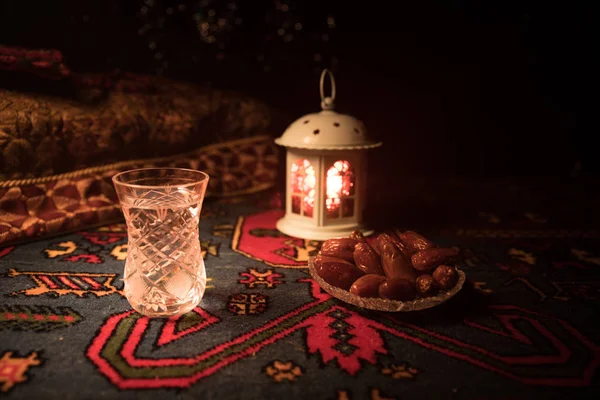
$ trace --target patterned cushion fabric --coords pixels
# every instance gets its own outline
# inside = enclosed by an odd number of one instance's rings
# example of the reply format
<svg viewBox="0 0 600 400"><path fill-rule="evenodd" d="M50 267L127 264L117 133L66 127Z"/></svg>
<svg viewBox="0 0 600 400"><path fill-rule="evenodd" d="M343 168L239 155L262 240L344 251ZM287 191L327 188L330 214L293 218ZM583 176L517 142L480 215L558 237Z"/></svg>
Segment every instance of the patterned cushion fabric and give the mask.
<svg viewBox="0 0 600 400"><path fill-rule="evenodd" d="M278 157L277 150L271 138L266 135L245 139L241 139L203 147L188 153L169 157L121 162L98 167L89 168L54 176L0 182L0 246L8 243L57 234L116 221L122 218L118 202L111 179L114 174L127 169L151 167L178 167L205 170L211 177L207 194L225 196L256 192L273 186L276 178Z"/></svg>
<svg viewBox="0 0 600 400"><path fill-rule="evenodd" d="M240 94L216 90L210 90L196 86L159 79L127 76L120 78L102 98L92 103L67 98L4 90L0 89L0 179L14 179L45 176L108 163L138 158L169 156L204 145L230 139L265 134L269 127L271 118L269 110L264 104ZM89 88L78 92L89 96L93 90L106 90Z"/></svg>
<svg viewBox="0 0 600 400"><path fill-rule="evenodd" d="M25 73L33 79L42 76L53 90L32 92L20 87L15 90L0 89L0 244L34 238L109 222L121 217L111 180L112 174L126 169L157 166L174 166L204 170L211 176L208 195L224 196L254 192L274 185L277 163L277 151L269 134L278 130L273 128L270 109L261 102L238 93L202 87L161 78L120 73L108 74L77 74L67 69L59 53L48 50L40 51L0 48L0 68L4 74Z"/></svg>

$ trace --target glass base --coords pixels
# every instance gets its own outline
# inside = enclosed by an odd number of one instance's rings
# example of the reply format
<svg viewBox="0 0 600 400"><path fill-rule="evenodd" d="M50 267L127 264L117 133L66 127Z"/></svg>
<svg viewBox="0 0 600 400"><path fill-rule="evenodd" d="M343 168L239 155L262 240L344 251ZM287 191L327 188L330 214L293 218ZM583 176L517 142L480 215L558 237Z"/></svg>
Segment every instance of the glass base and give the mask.
<svg viewBox="0 0 600 400"><path fill-rule="evenodd" d="M203 297L206 289L206 279L204 276L197 280L195 285L192 287L187 296L177 298L155 289L148 291L143 296L136 295L134 288L126 283L124 290L125 296L132 307L139 313L148 317L168 317L182 315L190 311L198 305Z"/></svg>
<svg viewBox="0 0 600 400"><path fill-rule="evenodd" d="M195 296L187 302L168 305L168 303L159 309L156 309L151 306L147 306L143 304L133 302L129 298L128 300L133 309L139 313L147 317L154 318L177 316L185 314L194 309L200 302L203 296L199 295L200 296Z"/></svg>

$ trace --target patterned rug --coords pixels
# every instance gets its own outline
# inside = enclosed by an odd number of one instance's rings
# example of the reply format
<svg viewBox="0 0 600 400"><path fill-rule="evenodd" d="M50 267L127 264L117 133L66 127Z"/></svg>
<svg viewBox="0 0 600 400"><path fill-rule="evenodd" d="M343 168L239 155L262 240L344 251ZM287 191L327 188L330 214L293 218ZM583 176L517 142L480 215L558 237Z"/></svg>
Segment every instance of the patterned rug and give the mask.
<svg viewBox="0 0 600 400"><path fill-rule="evenodd" d="M323 292L305 270L308 256L315 253L320 243L283 236L275 228L275 222L282 214L273 200L264 194L205 203L200 222L201 242L209 281L205 297L194 311L177 318L149 320L132 311L123 294L122 273L127 250L125 225L111 225L32 243L0 249L0 393L2 399L58 398L63 399L237 398L248 399L308 398L323 399L477 398L482 399L595 397L600 386L600 328L597 323L600 310L600 231L557 230L545 227L546 215L514 214L511 229L497 229L500 217L488 212L473 216L488 228L422 231L439 244L460 246L466 255L463 267L470 281L454 299L437 308L419 313L391 314L366 311L342 303Z"/></svg>

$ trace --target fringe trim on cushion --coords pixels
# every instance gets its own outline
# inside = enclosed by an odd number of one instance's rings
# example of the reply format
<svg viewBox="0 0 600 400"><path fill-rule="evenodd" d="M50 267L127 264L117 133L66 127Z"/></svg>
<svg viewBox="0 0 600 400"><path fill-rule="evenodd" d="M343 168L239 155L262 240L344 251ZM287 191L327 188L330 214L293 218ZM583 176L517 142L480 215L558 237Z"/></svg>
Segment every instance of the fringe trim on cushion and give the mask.
<svg viewBox="0 0 600 400"><path fill-rule="evenodd" d="M120 207L111 179L114 174L130 169L157 167L173 167L194 169L206 172L210 177L207 196L233 196L253 193L271 188L275 185L278 161L278 150L270 136L257 136L202 147L187 153L168 157L120 162L102 166L88 168L53 176L0 182L0 245L53 235L113 222L122 218Z"/></svg>

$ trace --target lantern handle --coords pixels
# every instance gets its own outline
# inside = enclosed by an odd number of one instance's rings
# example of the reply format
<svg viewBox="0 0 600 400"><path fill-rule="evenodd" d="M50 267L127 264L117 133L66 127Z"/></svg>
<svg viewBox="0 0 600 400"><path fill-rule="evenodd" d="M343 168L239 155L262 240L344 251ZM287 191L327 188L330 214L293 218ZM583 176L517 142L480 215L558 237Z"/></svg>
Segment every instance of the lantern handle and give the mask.
<svg viewBox="0 0 600 400"><path fill-rule="evenodd" d="M336 89L334 77L332 72L328 69L323 69L320 79L320 86L321 106L323 110L333 110L335 106L334 103L336 95ZM331 96L326 97L324 93L324 87L325 77L328 73L331 83Z"/></svg>

